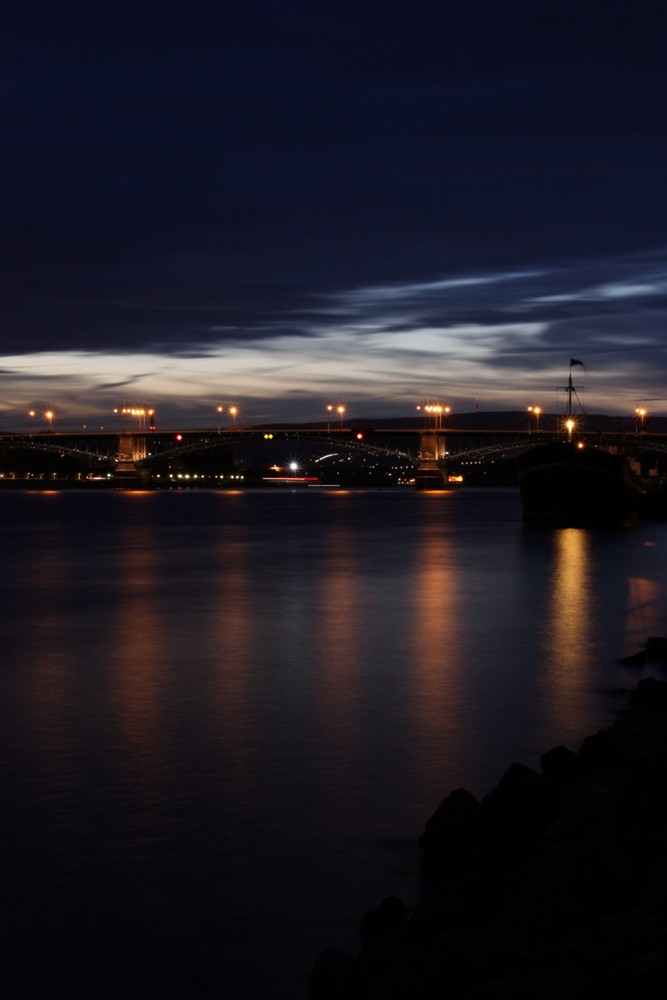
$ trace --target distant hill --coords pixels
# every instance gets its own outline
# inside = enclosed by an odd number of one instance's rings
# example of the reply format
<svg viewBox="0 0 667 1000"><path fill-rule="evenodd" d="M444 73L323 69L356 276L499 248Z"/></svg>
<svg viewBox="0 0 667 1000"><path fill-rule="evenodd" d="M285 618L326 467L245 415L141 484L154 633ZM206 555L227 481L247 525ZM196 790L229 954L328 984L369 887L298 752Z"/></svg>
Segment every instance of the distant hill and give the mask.
<svg viewBox="0 0 667 1000"><path fill-rule="evenodd" d="M526 410L520 411L476 411L468 413L452 414L443 419L442 427L463 430L479 428L495 430L525 430L529 425L529 416ZM585 429L623 433L634 433L637 429L636 420L631 416L624 416L600 414L588 414L576 418L584 423ZM408 429L418 429L429 425L422 416L416 417L397 417L361 419L352 419L346 422L349 427L366 427ZM542 413L539 419L539 428L544 429L555 430L562 418L560 414ZM649 416L646 423L646 430L667 433L667 417ZM531 426L535 426L534 419Z"/></svg>

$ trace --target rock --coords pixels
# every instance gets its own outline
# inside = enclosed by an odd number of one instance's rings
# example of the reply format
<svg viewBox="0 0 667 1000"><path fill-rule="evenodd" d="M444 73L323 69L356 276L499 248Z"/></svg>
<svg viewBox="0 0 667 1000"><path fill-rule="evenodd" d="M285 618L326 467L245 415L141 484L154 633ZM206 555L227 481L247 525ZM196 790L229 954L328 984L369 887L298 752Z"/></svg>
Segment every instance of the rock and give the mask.
<svg viewBox="0 0 667 1000"><path fill-rule="evenodd" d="M455 858L475 834L481 808L480 804L474 796L464 788L451 792L442 802L431 818L427 821L424 832L419 842L427 864L443 864Z"/></svg>
<svg viewBox="0 0 667 1000"><path fill-rule="evenodd" d="M628 849L634 848L635 868L638 879L642 870L648 877L648 871L654 864L658 851L663 849L660 839L660 832L664 827L667 814L667 756L652 754L639 756L627 762L626 780L617 795L617 809L619 828Z"/></svg>
<svg viewBox="0 0 667 1000"><path fill-rule="evenodd" d="M525 765L516 762L505 773L496 787L483 798L480 819L480 825L487 835L494 829L498 829L503 826L510 826L532 836L543 830L552 815L552 806L551 797L542 777Z"/></svg>
<svg viewBox="0 0 667 1000"><path fill-rule="evenodd" d="M602 730L585 738L581 745L579 752L579 759L582 766L590 773L611 768L618 765L622 759L623 749L619 742L617 733L613 730Z"/></svg>
<svg viewBox="0 0 667 1000"><path fill-rule="evenodd" d="M410 917L407 925L406 934L410 940L419 942L428 941L443 933L465 924L472 911L470 893L465 886L461 886L458 892L455 886L449 886L445 895L430 895L419 903Z"/></svg>
<svg viewBox="0 0 667 1000"><path fill-rule="evenodd" d="M576 779L581 773L581 764L578 755L572 751L560 745L544 753L540 758L540 764L544 777L551 783L562 784Z"/></svg>
<svg viewBox="0 0 667 1000"><path fill-rule="evenodd" d="M397 897L387 897L382 901L381 906L365 914L360 923L360 930L363 943L365 947L396 936L403 926L407 910L405 903Z"/></svg>
<svg viewBox="0 0 667 1000"><path fill-rule="evenodd" d="M646 712L662 714L667 710L667 684L653 677L647 677L640 681L637 686L631 694L630 699L632 706L639 708Z"/></svg>
<svg viewBox="0 0 667 1000"><path fill-rule="evenodd" d="M642 666L646 663L648 658L645 649L637 653L620 658L616 661L620 664L630 666Z"/></svg>
<svg viewBox="0 0 667 1000"><path fill-rule="evenodd" d="M646 1000L663 996L667 975L667 682L645 677L630 696L630 706L611 727L586 738L577 754L559 745L541 756L542 775L521 764L514 764L481 803L462 788L447 796L427 823L422 838L430 894L404 923L405 907L401 901L390 897L361 921L363 934L378 941L354 959L330 948L317 962L311 978L311 996L317 1000L442 1000L470 1000L474 998L574 1000L620 995Z"/></svg>
<svg viewBox="0 0 667 1000"><path fill-rule="evenodd" d="M665 664L667 664L667 637L650 637L646 642L644 649L636 653L620 658L617 662L624 665L637 666L642 666L650 661Z"/></svg>
<svg viewBox="0 0 667 1000"><path fill-rule="evenodd" d="M355 977L353 973L356 958L335 947L329 947L318 956L311 971L309 979L309 993L312 998L333 998L339 995L336 991L340 988L345 988L345 983L348 978L354 983Z"/></svg>
<svg viewBox="0 0 667 1000"><path fill-rule="evenodd" d="M646 881L642 895L642 901L652 911L660 915L664 918L667 917L667 858L663 855L655 864Z"/></svg>
<svg viewBox="0 0 667 1000"><path fill-rule="evenodd" d="M648 659L660 663L667 663L667 637L650 637L646 643L646 654Z"/></svg>

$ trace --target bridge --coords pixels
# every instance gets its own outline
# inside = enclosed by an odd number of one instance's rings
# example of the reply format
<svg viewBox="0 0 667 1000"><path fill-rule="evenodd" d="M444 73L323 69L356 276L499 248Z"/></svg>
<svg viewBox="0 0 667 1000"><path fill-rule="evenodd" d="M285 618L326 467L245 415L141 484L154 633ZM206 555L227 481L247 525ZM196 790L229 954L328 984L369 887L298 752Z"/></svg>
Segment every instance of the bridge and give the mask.
<svg viewBox="0 0 667 1000"><path fill-rule="evenodd" d="M393 457L413 467L415 486L421 489L443 489L443 470L464 471L476 464L509 460L541 441L554 439L554 430L543 429L371 426L337 427L291 426L170 430L47 432L35 434L0 434L0 454L4 460L0 473L18 480L40 477L29 472L30 456L41 454L55 456L81 467L76 478L88 480L112 479L114 486L133 488L151 483L157 468L171 461L182 461L186 455L228 453L242 445L310 444L314 447L388 458ZM634 455L667 453L667 433L630 433L582 431L577 436L590 443L607 448L620 448ZM22 460L13 471L10 455L22 455Z"/></svg>

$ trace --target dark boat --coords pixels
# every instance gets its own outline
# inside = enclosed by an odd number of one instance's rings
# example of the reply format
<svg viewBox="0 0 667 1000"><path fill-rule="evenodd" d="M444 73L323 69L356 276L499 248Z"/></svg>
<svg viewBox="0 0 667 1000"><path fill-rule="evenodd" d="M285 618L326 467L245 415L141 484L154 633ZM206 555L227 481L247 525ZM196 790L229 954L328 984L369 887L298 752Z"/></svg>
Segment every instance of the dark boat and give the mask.
<svg viewBox="0 0 667 1000"><path fill-rule="evenodd" d="M637 511L642 493L635 483L623 455L571 441L556 441L533 448L520 457L518 472L522 514L525 520L548 520L556 523L573 524L618 521Z"/></svg>
<svg viewBox="0 0 667 1000"><path fill-rule="evenodd" d="M575 435L576 422L573 416L572 399L576 392L572 382L571 365L581 363L572 358L567 388L567 411L563 423L564 438L532 447L518 459L518 476L523 519L570 525L620 522L637 511L643 491L624 454L586 443Z"/></svg>

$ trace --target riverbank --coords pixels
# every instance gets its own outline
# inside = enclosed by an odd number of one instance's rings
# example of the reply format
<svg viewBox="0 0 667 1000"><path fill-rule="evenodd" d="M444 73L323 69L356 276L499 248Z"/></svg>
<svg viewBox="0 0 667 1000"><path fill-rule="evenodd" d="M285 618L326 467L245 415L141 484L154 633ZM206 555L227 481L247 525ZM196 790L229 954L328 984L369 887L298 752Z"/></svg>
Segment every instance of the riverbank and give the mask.
<svg viewBox="0 0 667 1000"><path fill-rule="evenodd" d="M360 922L360 952L356 957L330 947L317 959L309 980L312 1000L412 1000L490 998L497 1000L535 997L574 1000L620 995L647 998L662 997L667 980L667 682L648 676L628 696L628 707L611 727L586 738L576 753L560 745L540 757L541 774L521 764L512 765L495 788L480 801L463 788L450 793L428 821L420 841L427 893L411 915L399 899L387 899Z"/></svg>

